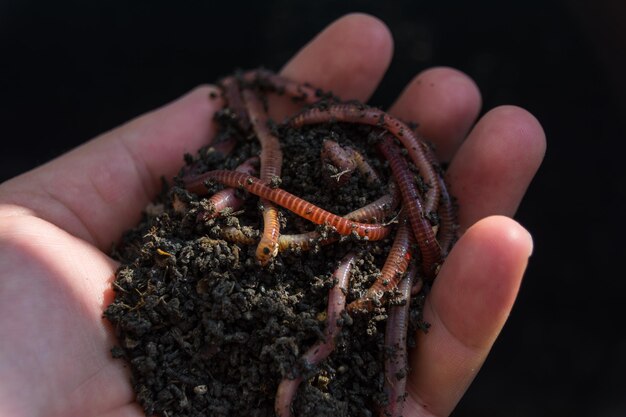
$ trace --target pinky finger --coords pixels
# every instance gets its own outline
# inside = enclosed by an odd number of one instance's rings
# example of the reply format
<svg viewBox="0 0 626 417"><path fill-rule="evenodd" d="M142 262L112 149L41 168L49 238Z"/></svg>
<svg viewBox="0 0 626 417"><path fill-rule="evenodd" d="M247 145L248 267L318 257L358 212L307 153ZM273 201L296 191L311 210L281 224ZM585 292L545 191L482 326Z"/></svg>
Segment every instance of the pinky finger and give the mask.
<svg viewBox="0 0 626 417"><path fill-rule="evenodd" d="M415 372L410 374L407 389L410 395L405 406L406 415L417 416L447 416L451 412L478 372L508 316L515 300L532 248L532 238L517 222L503 216L492 216L478 222L463 235L446 260L433 286L424 308L424 319L432 325L427 333L418 332L417 349L412 352L411 365Z"/></svg>

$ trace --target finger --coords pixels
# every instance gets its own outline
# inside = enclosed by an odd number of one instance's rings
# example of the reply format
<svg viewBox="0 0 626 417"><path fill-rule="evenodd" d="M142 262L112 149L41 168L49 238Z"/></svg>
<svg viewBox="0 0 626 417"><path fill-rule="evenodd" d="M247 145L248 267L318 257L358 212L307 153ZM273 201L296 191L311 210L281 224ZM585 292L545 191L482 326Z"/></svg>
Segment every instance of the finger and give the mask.
<svg viewBox="0 0 626 417"><path fill-rule="evenodd" d="M407 86L390 109L390 113L408 122L418 123L417 132L426 139L434 144L436 153L439 159L443 161L449 161L460 145L478 116L481 106L481 96L478 88L472 79L463 73L452 68L440 67L426 70L417 75Z"/></svg>
<svg viewBox="0 0 626 417"><path fill-rule="evenodd" d="M501 216L494 216L485 219L471 227L452 250L435 282L424 307L424 318L431 325L427 333L419 332L416 349L411 353L411 367L416 370L410 374L408 389L410 399L406 405L407 415L428 415L445 416L449 415L479 370L511 310L532 248L532 239L524 229L511 219Z"/></svg>
<svg viewBox="0 0 626 417"><path fill-rule="evenodd" d="M345 16L332 23L305 46L283 67L280 74L287 78L304 83L306 82L317 88L327 91L331 91L342 99L352 99L367 101L378 85L390 63L393 49L393 42L389 29L377 18L362 13L354 13ZM272 105L275 109L273 116L279 119L296 111L298 107L283 100L273 100Z"/></svg>
<svg viewBox="0 0 626 417"><path fill-rule="evenodd" d="M393 41L389 30L381 20L365 14L355 13L345 16L332 23L292 58L281 71L282 75L301 82L308 82L317 87L331 91L345 99L354 99L366 101L373 93L389 65L393 48Z"/></svg>
<svg viewBox="0 0 626 417"><path fill-rule="evenodd" d="M141 211L161 188L161 178L171 178L183 163L183 153L194 153L212 137L214 130L212 115L221 105L220 100L210 98L211 93L217 92L214 87L204 86L198 88L167 106L147 114L107 133L38 168L5 183L0 188L0 203L11 206L13 211L25 211L44 219L105 250L127 229L136 224L140 217Z"/></svg>
<svg viewBox="0 0 626 417"><path fill-rule="evenodd" d="M501 106L490 111L478 122L453 158L446 176L451 188L451 194L457 198L459 209L459 221L462 231L483 217L497 214L513 216L525 192L542 161L545 151L545 135L538 121L529 112L514 106Z"/></svg>
<svg viewBox="0 0 626 417"><path fill-rule="evenodd" d="M112 282L117 264L92 246L70 235L47 222L27 216L14 216L10 221L0 222L0 298L2 310L0 317L1 363L3 381L11 380L11 384L0 384L0 414L5 415L2 410L23 410L25 415L86 415L80 411L89 409L94 415L131 402L134 396L129 382L130 374L123 362L113 358L109 349L117 343L109 324L102 319L103 308L111 303L113 295ZM33 412L28 414L25 406Z"/></svg>

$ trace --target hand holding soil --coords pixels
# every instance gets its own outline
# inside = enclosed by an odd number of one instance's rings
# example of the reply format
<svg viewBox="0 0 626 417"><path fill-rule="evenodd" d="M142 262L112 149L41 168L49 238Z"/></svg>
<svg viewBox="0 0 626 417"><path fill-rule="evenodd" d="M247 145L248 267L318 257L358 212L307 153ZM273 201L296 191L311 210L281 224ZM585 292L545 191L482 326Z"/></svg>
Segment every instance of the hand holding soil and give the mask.
<svg viewBox="0 0 626 417"><path fill-rule="evenodd" d="M217 131L212 116L221 103L207 98L218 93L213 87L200 87L175 102L112 131L39 168L2 184L0 191L0 275L0 415L65 416L140 416L144 413L134 402L134 396L123 361L111 359L110 348L117 343L102 314L113 298L111 287L117 263L107 256L112 242L138 223L141 212L161 190L161 177L172 178L179 169L181 154L194 153ZM532 247L530 236L516 223L505 216L512 216L541 160L545 148L543 132L536 120L524 110L509 106L492 109L474 125L480 106L480 96L474 83L463 74L448 68L434 68L415 77L388 112L398 118L419 122L418 132L435 143L439 159L449 163L446 178L458 202L461 237L441 267L424 305L424 320L430 324L429 333L417 332L416 348L410 352L411 373L408 377L404 415L448 415L475 376L511 309ZM307 82L345 98L366 102L383 76L391 57L390 33L379 21L364 15L349 15L332 24L302 50L280 72L289 79ZM279 112L286 115L294 110L278 102Z"/></svg>

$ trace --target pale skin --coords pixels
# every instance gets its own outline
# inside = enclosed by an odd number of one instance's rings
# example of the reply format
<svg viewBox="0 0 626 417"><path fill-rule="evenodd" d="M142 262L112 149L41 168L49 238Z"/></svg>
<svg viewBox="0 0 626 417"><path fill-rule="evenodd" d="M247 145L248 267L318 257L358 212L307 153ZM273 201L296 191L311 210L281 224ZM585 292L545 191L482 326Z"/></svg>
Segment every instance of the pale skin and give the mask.
<svg viewBox="0 0 626 417"><path fill-rule="evenodd" d="M159 192L161 176L172 177L180 167L184 152L194 153L216 131L210 116L222 103L208 98L215 87L202 85L181 98L98 137L52 161L0 185L0 416L18 417L61 416L108 417L138 417L144 414L134 402L128 372L122 361L111 359L110 348L117 342L101 312L112 300L111 284L117 264L107 255L113 242L138 221L142 209ZM508 105L492 109L477 121L482 99L474 82L463 73L449 68L433 68L415 76L389 110L392 115L421 123L418 130L436 144L439 158L450 162L448 180L460 206L460 221L463 235L443 265L425 307L425 318L432 325L428 334L418 334L418 346L412 353L405 416L449 416L477 373L512 309L533 246L530 234L511 218L543 158L546 138L538 121L524 109ZM301 50L282 68L282 74L298 81L306 81L348 99L368 100L390 64L393 46L389 31L378 19L354 13L335 21Z"/></svg>

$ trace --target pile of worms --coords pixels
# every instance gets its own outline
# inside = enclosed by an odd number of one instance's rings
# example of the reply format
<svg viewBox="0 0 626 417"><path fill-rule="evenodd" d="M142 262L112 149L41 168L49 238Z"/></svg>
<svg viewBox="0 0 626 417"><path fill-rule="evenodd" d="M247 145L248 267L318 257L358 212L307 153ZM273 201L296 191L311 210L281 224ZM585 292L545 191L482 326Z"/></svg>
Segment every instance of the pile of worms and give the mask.
<svg viewBox="0 0 626 417"><path fill-rule="evenodd" d="M350 283L350 273L359 255L354 250L345 255L333 275L334 286L329 290L324 337L305 352L299 360L311 368L323 362L334 350L336 338L341 330L341 314L357 315L381 304L392 292L400 297L400 302L389 307L385 333L385 347L396 352L384 360L385 390L389 402L380 410L380 416L401 416L405 396L406 376L408 367L407 330L410 298L421 290L423 284L435 278L441 264L455 242L457 235L456 210L443 178L443 172L430 146L417 135L413 127L377 108L357 102L345 102L310 85L293 81L264 69L258 69L226 77L219 82L226 109L238 128L248 136L253 135L260 143L260 155L249 158L233 170L213 170L197 174L192 168L181 174L182 185L190 192L206 196L210 184L221 184L223 189L208 197L208 209L198 215L201 221L217 217L227 209L238 210L247 198L259 197L262 210L262 229L257 236L232 227L223 229L223 238L239 244L256 245L256 259L261 266L267 266L279 252L291 250L310 250L315 242L323 245L335 242L345 235L371 241L392 238L393 242L378 278L362 297L347 304L346 297ZM283 157L277 125L270 119L268 98L273 95L288 98L302 106L300 111L281 122L278 126L293 129L301 129L305 126L338 123L369 126L377 140L373 145L390 172L389 193L349 214L334 214L279 187ZM380 176L361 152L348 146L342 146L328 137L323 143L320 158L334 168L332 186L340 188L356 171L372 184L381 182ZM336 233L321 239L319 231L296 234L281 234L279 206L317 225L324 225ZM302 380L302 376L294 378L284 377L278 387L275 400L275 411L278 417L292 417L292 403ZM237 145L236 140L226 140L215 144L227 156ZM384 223L383 219L394 215L394 222Z"/></svg>

